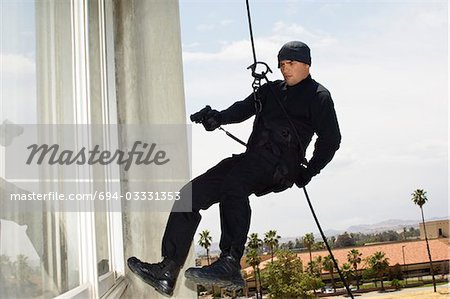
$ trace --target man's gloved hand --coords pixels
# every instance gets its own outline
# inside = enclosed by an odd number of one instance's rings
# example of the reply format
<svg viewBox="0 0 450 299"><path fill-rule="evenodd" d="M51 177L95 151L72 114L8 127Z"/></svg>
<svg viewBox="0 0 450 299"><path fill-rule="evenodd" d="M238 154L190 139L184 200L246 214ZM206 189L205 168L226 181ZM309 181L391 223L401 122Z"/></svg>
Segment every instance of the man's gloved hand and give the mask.
<svg viewBox="0 0 450 299"><path fill-rule="evenodd" d="M190 116L190 120L195 123L202 123L204 120L207 114L211 111L211 108L208 104L206 107L195 113Z"/></svg>
<svg viewBox="0 0 450 299"><path fill-rule="evenodd" d="M207 131L212 131L216 129L221 126L221 117L220 112L219 112L216 110L211 110L209 111L208 111L202 122L202 123L204 127Z"/></svg>
<svg viewBox="0 0 450 299"><path fill-rule="evenodd" d="M299 172L296 179L295 180L295 184L298 186L296 187L302 188L308 184L311 180L312 176L309 172L307 168L302 165L300 165L299 170Z"/></svg>
<svg viewBox="0 0 450 299"><path fill-rule="evenodd" d="M221 117L220 113L216 110L211 109L209 105L195 113L190 116L191 121L192 121L196 123L202 123L206 130L208 131L212 131L219 127L222 123L221 122Z"/></svg>

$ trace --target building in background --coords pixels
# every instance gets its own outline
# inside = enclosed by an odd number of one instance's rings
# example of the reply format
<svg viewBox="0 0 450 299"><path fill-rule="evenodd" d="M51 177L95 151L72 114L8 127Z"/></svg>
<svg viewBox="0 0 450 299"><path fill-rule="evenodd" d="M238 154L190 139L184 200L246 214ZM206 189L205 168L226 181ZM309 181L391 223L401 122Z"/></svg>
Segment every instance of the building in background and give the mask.
<svg viewBox="0 0 450 299"><path fill-rule="evenodd" d="M428 239L445 238L449 238L449 233L450 223L448 219L447 220L425 221L425 226L427 234ZM420 235L420 237L423 241L425 238L425 232L424 228L423 223L419 223Z"/></svg>

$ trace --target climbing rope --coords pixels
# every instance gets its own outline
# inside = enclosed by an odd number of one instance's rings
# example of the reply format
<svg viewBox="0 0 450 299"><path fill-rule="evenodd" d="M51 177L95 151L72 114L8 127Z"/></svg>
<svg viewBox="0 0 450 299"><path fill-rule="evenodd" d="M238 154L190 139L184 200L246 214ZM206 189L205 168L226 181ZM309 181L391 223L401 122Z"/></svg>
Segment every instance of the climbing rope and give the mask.
<svg viewBox="0 0 450 299"><path fill-rule="evenodd" d="M258 115L262 108L261 102L257 96L257 91L261 85L261 80L265 79L268 84L278 103L282 109L293 129L303 155L306 153L296 128L277 95L273 90L267 77L267 73L272 72L266 63L257 61L252 26L250 9L249 0L246 0L247 13L250 36L253 58L253 64L246 69L251 69L254 80L252 84L254 99L255 99L256 115L255 124L257 120ZM303 190L312 214L320 233L329 253L334 265L338 272L340 278L344 285L349 296L354 299L353 295L346 280L343 275L335 258L329 245L326 237L322 229L313 207L305 186L303 186ZM261 73L256 72L257 67L259 63L266 67Z"/></svg>

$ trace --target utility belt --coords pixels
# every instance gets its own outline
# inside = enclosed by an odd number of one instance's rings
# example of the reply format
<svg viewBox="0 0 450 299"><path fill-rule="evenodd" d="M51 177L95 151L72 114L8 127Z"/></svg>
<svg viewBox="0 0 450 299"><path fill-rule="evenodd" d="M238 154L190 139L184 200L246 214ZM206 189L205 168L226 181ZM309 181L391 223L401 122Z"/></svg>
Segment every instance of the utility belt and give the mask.
<svg viewBox="0 0 450 299"><path fill-rule="evenodd" d="M273 192L277 193L285 190L293 186L295 179L298 175L300 163L304 160L304 155L301 151L299 146L295 143L288 129L274 130L265 129L258 132L258 134L252 138L249 144L248 150L253 151L257 151L267 163L271 165L274 170L272 184L268 186L265 189L255 193L255 195L260 196Z"/></svg>

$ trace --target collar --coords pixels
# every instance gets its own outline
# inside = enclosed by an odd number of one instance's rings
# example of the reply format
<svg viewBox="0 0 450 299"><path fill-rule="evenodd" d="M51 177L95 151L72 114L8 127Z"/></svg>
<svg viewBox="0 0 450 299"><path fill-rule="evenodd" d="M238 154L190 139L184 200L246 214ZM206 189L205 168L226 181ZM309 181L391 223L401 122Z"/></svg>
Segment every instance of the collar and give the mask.
<svg viewBox="0 0 450 299"><path fill-rule="evenodd" d="M312 81L312 79L311 74L307 74L309 75L304 79L298 83L292 86L288 86L285 81L283 81L283 85L282 89L285 90L298 88L304 86L310 82Z"/></svg>

